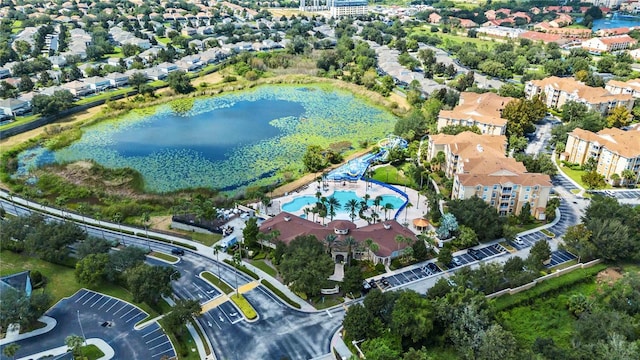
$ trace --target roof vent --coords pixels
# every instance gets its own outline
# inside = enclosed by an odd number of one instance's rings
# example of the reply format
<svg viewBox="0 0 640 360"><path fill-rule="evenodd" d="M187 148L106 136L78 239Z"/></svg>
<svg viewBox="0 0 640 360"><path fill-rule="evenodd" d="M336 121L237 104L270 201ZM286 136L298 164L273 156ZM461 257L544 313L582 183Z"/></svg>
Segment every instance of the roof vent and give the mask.
<svg viewBox="0 0 640 360"><path fill-rule="evenodd" d="M477 144L477 148L476 146L478 152L483 152L483 147L479 144Z"/></svg>
<svg viewBox="0 0 640 360"><path fill-rule="evenodd" d="M391 229L391 225L387 223L384 223L383 225L384 229L388 230Z"/></svg>
<svg viewBox="0 0 640 360"><path fill-rule="evenodd" d="M285 216L284 219L284 221L288 221L287 222L291 220L291 217L289 216Z"/></svg>

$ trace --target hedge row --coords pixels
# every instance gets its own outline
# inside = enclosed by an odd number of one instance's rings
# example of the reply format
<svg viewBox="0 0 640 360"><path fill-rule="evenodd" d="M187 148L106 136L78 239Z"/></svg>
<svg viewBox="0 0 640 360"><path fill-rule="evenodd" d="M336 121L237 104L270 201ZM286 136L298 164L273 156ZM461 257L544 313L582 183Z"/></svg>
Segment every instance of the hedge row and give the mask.
<svg viewBox="0 0 640 360"><path fill-rule="evenodd" d="M588 282L601 271L607 268L607 264L598 264L588 268L575 270L569 273L560 276L556 278L548 279L539 283L532 288L513 295L504 295L495 299L495 307L497 311L504 310L521 305L529 305L538 299L550 296L556 293L561 292L577 284Z"/></svg>
<svg viewBox="0 0 640 360"><path fill-rule="evenodd" d="M261 283L264 285L277 296L284 301L295 308L300 309L301 305L298 303L294 301L287 296L280 290L268 281L266 279L262 279Z"/></svg>
<svg viewBox="0 0 640 360"><path fill-rule="evenodd" d="M260 279L259 278L259 276L255 273L247 268L246 266L242 265L235 266L237 265L233 263L233 261L226 259L222 260L229 265L237 269L238 269L251 277L256 280Z"/></svg>

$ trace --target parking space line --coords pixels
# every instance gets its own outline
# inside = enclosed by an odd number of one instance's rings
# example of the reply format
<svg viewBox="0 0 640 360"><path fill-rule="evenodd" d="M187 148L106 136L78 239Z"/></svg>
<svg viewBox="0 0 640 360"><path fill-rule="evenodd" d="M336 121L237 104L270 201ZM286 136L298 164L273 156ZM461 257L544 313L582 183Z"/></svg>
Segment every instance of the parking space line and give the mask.
<svg viewBox="0 0 640 360"><path fill-rule="evenodd" d="M152 350L157 348L168 343L169 343L171 342L167 340L167 341L161 344L155 346L151 348L148 349L151 350Z"/></svg>
<svg viewBox="0 0 640 360"><path fill-rule="evenodd" d="M82 303L83 307L85 305L93 298L97 295L99 294L97 293L93 293L93 295L84 302Z"/></svg>
<svg viewBox="0 0 640 360"><path fill-rule="evenodd" d="M158 356L170 351L172 354L174 349L170 348L166 350L153 355L151 356L154 358L158 357ZM171 356L170 357L171 359Z"/></svg>
<svg viewBox="0 0 640 360"><path fill-rule="evenodd" d="M142 314L144 319L145 315L144 313L139 313L134 316L125 321L125 323L129 323L132 320L140 316L140 314L141 316Z"/></svg>
<svg viewBox="0 0 640 360"><path fill-rule="evenodd" d="M101 295L101 297L93 303L90 307L91 308L96 305L96 304L104 299L104 296Z"/></svg>
<svg viewBox="0 0 640 360"><path fill-rule="evenodd" d="M157 328L144 335L142 335L143 338L161 329L162 328L158 327Z"/></svg>
<svg viewBox="0 0 640 360"><path fill-rule="evenodd" d="M101 305L98 309L98 310L101 309L112 300L114 299L110 297L107 297L107 301Z"/></svg>
<svg viewBox="0 0 640 360"><path fill-rule="evenodd" d="M131 307L133 308L126 313L124 314L119 318L124 318L124 316L125 316L131 312L137 309L135 307Z"/></svg>
<svg viewBox="0 0 640 360"><path fill-rule="evenodd" d="M118 304L119 304L119 301L116 300L106 311L107 312L109 312L112 308Z"/></svg>
<svg viewBox="0 0 640 360"><path fill-rule="evenodd" d="M115 315L126 307L127 307L128 304L125 303L122 307L112 314Z"/></svg>
<svg viewBox="0 0 640 360"><path fill-rule="evenodd" d="M147 341L144 343L148 344L157 340L166 336L163 334L159 336L156 336L158 337L152 339L152 340Z"/></svg>
<svg viewBox="0 0 640 360"><path fill-rule="evenodd" d="M84 291L84 293L74 302L77 303L82 300L85 296L89 294L89 292L88 291Z"/></svg>

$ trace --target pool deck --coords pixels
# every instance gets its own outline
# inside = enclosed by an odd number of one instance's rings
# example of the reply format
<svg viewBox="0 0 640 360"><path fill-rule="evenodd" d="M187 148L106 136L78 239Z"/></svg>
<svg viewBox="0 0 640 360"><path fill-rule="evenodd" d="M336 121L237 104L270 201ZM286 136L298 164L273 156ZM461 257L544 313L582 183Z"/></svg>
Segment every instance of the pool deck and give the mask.
<svg viewBox="0 0 640 360"><path fill-rule="evenodd" d="M328 181L328 186L324 188L315 181L308 184L297 192L288 193L284 196L273 199L272 204L268 210L268 214L272 216L279 214L282 210L282 205L292 201L296 198L303 196L316 196L316 192L320 191L324 197L328 197L336 191L354 191L360 198L364 197L365 193L370 195L373 200L376 196L389 195L401 197L398 193L377 184L365 182L363 179L356 182ZM421 233L411 225L414 218L422 218L428 211L425 195L418 195L418 192L412 189L401 186L394 186L399 190L405 192L408 196L408 200L413 206L404 208L398 215L396 219L399 223L403 224L408 223L410 229L417 234ZM348 212L338 212L333 219L350 220ZM357 217L354 223L359 227L367 226L367 222ZM304 214L303 209L291 213L298 216ZM262 213L264 209L262 204L254 204ZM316 222L322 223L323 219L316 215ZM380 210L379 214L384 221L384 211ZM397 208L393 210L394 215L397 210ZM325 223L330 221L327 217ZM370 187L367 189L367 183ZM390 218L393 215L389 213Z"/></svg>

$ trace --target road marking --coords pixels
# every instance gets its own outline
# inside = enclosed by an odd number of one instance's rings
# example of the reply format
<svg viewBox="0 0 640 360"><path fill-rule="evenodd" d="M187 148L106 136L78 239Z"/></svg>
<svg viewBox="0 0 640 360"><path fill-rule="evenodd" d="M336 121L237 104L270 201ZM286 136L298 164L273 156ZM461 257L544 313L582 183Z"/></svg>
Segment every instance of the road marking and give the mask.
<svg viewBox="0 0 640 360"><path fill-rule="evenodd" d="M237 291L241 294L243 294L259 286L260 284L260 282L256 280L240 286Z"/></svg>
<svg viewBox="0 0 640 360"><path fill-rule="evenodd" d="M152 355L153 358L157 358L159 355L169 352L173 353L173 349L171 348L168 349L162 352Z"/></svg>
<svg viewBox="0 0 640 360"><path fill-rule="evenodd" d="M100 299L96 300L90 307L91 308L96 305L96 304L104 299L104 296L101 296Z"/></svg>
<svg viewBox="0 0 640 360"><path fill-rule="evenodd" d="M101 309L112 300L114 300L110 297L108 297L108 300L98 308L98 310Z"/></svg>
<svg viewBox="0 0 640 360"><path fill-rule="evenodd" d="M119 318L124 318L124 316L125 316L131 312L135 310L135 307L131 307L133 308L126 313L124 314Z"/></svg>
<svg viewBox="0 0 640 360"><path fill-rule="evenodd" d="M115 315L122 310L128 305L126 304L125 303L122 307L112 314Z"/></svg>
<svg viewBox="0 0 640 360"><path fill-rule="evenodd" d="M166 342L162 343L151 348L148 349L151 350L152 350L164 345L168 343L169 343L171 342L167 340Z"/></svg>
<svg viewBox="0 0 640 360"><path fill-rule="evenodd" d="M161 338L165 336L163 333L162 335L158 336L155 338L151 340L144 342L147 344L152 343L150 342L156 341L156 340Z"/></svg>
<svg viewBox="0 0 640 360"><path fill-rule="evenodd" d="M98 295L97 293L93 293L93 296L92 296L86 300L86 301L81 304L84 305L90 301L91 299L97 295Z"/></svg>
<svg viewBox="0 0 640 360"><path fill-rule="evenodd" d="M78 303L83 298L90 293L87 291L85 291L82 296L78 298L75 302Z"/></svg>
<svg viewBox="0 0 640 360"><path fill-rule="evenodd" d="M225 295L220 296L205 303L201 306L202 308L201 313L205 313L211 310L228 301L229 297L225 294Z"/></svg>
<svg viewBox="0 0 640 360"><path fill-rule="evenodd" d="M325 310L328 316L332 318L334 316L332 315L331 314L328 310L329 309L327 309Z"/></svg>
<svg viewBox="0 0 640 360"><path fill-rule="evenodd" d="M117 300L105 311L108 312L115 306L119 303Z"/></svg>
<svg viewBox="0 0 640 360"><path fill-rule="evenodd" d="M148 333L144 335L142 335L143 338L161 329L159 328L161 327L157 327L155 330L151 331Z"/></svg>
<svg viewBox="0 0 640 360"><path fill-rule="evenodd" d="M128 319L130 320L125 321L125 323L129 323L132 320L140 316L140 315L144 315L144 313L139 313L134 316L130 318Z"/></svg>

